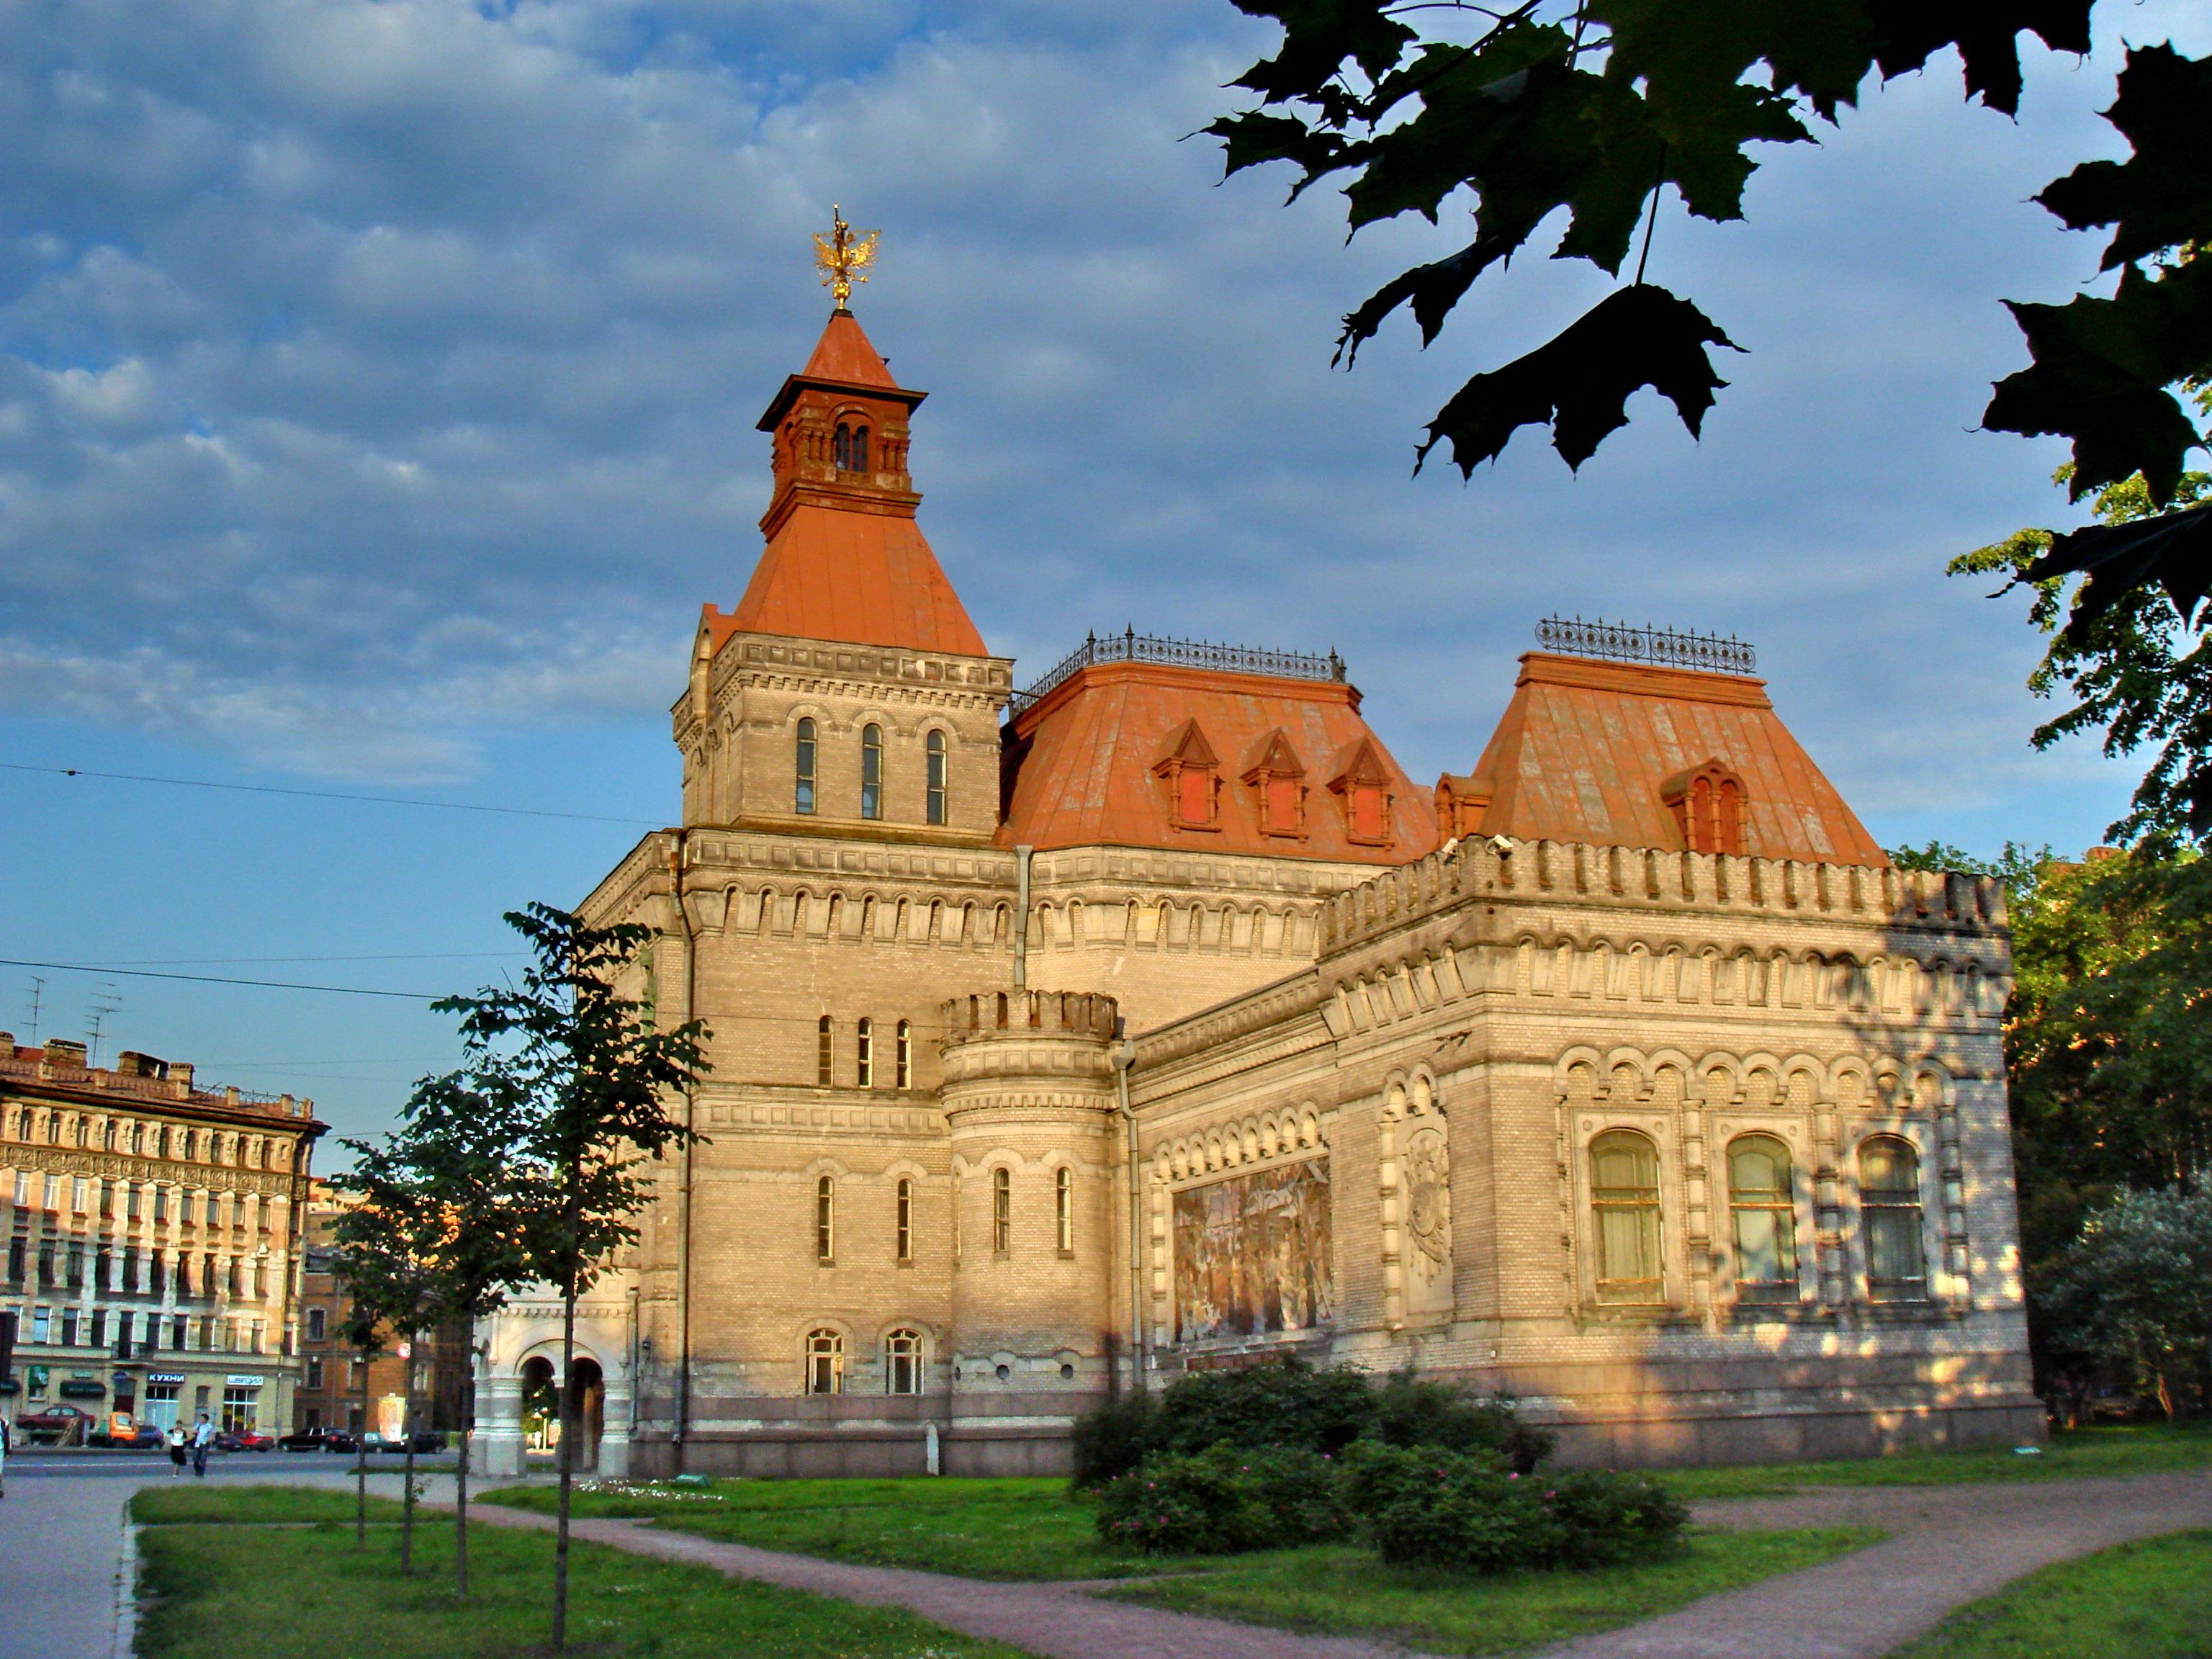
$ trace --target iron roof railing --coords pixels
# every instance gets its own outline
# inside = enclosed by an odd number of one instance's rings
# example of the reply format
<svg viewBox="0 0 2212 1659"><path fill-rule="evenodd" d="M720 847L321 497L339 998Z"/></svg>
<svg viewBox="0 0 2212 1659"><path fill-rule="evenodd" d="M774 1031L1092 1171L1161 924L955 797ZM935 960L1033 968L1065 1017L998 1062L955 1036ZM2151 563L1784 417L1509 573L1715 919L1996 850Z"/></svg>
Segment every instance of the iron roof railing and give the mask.
<svg viewBox="0 0 2212 1659"><path fill-rule="evenodd" d="M1571 620L1553 616L1539 623L1534 634L1541 649L1563 654L1692 669L1747 677L1755 673L1756 659L1753 647L1736 638L1583 619L1578 616Z"/></svg>
<svg viewBox="0 0 2212 1659"><path fill-rule="evenodd" d="M1014 693L1011 702L1016 714L1038 702L1080 670L1095 663L1118 661L1151 662L1295 679L1340 682L1346 678L1345 665L1333 650L1325 655L1136 635L1132 627L1121 635L1089 635L1085 642L1026 689Z"/></svg>

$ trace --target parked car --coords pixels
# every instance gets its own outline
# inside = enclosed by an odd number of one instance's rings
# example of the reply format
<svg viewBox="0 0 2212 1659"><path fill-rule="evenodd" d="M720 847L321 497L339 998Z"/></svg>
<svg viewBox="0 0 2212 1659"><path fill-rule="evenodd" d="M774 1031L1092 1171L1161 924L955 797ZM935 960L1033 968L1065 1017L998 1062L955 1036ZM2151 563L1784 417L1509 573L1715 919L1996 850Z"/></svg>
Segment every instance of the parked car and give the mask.
<svg viewBox="0 0 2212 1659"><path fill-rule="evenodd" d="M129 1412L115 1412L110 1413L88 1433L87 1441L90 1445L124 1449L158 1449L163 1443L162 1432L153 1425L137 1421Z"/></svg>
<svg viewBox="0 0 2212 1659"><path fill-rule="evenodd" d="M19 1415L15 1425L27 1435L53 1436L52 1444L84 1440L95 1423L90 1413L69 1404L56 1404L44 1409Z"/></svg>
<svg viewBox="0 0 2212 1659"><path fill-rule="evenodd" d="M277 1437L277 1449L289 1452L335 1451L350 1453L357 1449L357 1443L353 1437L342 1431L319 1426Z"/></svg>
<svg viewBox="0 0 2212 1659"><path fill-rule="evenodd" d="M276 1437L252 1430L217 1433L213 1443L217 1450L225 1452L248 1451L269 1452L274 1449L276 1444Z"/></svg>

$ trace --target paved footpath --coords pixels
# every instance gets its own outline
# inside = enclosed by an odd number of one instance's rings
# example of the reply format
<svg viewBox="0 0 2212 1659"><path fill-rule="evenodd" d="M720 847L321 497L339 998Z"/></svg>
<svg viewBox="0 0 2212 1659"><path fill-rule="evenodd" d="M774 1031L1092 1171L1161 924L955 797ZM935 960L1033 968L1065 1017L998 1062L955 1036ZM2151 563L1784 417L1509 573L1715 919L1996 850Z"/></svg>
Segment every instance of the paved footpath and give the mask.
<svg viewBox="0 0 2212 1659"><path fill-rule="evenodd" d="M1787 1498L1699 1504L1698 1520L1717 1527L1748 1528L1872 1523L1892 1534L1884 1542L1822 1565L1711 1597L1661 1618L1559 1645L1533 1659L1878 1659L1956 1608L2040 1567L2133 1539L2212 1524L2212 1474L2186 1472L2112 1480L2066 1480L1972 1486L1811 1490ZM986 1582L921 1571L859 1565L711 1540L634 1521L592 1520L574 1522L574 1535L612 1547L860 1603L896 1606L970 1636L998 1640L1046 1659L1403 1659L1404 1649L1366 1640L1310 1637L1097 1599L1091 1585ZM550 1516L489 1507L474 1512L493 1525L549 1528Z"/></svg>

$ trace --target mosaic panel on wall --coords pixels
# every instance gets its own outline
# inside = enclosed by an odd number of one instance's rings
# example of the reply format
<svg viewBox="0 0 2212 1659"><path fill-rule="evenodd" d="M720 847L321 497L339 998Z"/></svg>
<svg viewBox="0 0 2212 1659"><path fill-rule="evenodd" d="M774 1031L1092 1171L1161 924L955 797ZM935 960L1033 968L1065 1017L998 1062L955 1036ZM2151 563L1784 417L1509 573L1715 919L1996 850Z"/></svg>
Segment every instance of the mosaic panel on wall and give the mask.
<svg viewBox="0 0 2212 1659"><path fill-rule="evenodd" d="M1310 1330L1326 1327L1333 1317L1328 1166L1324 1156L1180 1191L1173 1198L1176 1340L1185 1341Z"/></svg>

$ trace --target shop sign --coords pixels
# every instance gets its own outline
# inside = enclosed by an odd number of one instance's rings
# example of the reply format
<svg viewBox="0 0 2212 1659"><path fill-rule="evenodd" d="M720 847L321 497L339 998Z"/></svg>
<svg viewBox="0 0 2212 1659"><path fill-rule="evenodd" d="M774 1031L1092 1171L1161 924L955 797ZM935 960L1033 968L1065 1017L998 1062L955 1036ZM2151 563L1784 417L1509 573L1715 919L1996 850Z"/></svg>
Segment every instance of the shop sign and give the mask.
<svg viewBox="0 0 2212 1659"><path fill-rule="evenodd" d="M149 1373L146 1380L150 1383L161 1384L182 1384L187 1380L183 1374Z"/></svg>
<svg viewBox="0 0 2212 1659"><path fill-rule="evenodd" d="M225 1383L227 1387L257 1388L263 1386L266 1379L258 1374L231 1374L225 1376Z"/></svg>
<svg viewBox="0 0 2212 1659"><path fill-rule="evenodd" d="M106 1392L106 1385L95 1380L72 1379L64 1380L59 1385L58 1392L61 1397L94 1399L103 1398Z"/></svg>
<svg viewBox="0 0 2212 1659"><path fill-rule="evenodd" d="M27 1366L29 1389L32 1394L43 1394L47 1385L50 1373L47 1365L34 1365Z"/></svg>

